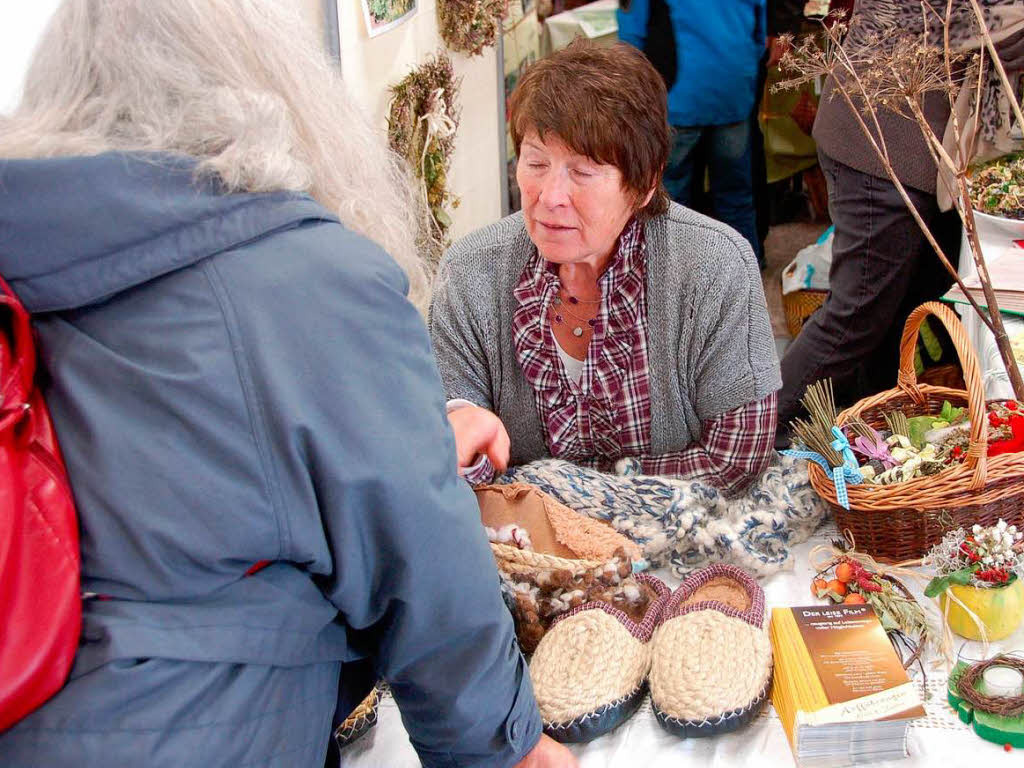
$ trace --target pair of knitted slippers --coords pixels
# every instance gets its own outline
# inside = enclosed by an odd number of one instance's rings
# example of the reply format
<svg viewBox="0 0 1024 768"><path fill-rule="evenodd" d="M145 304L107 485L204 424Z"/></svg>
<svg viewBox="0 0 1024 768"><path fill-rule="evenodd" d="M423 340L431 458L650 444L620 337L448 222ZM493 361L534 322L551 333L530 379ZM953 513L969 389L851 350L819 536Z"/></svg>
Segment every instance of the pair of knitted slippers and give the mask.
<svg viewBox="0 0 1024 768"><path fill-rule="evenodd" d="M611 731L635 712L649 686L653 708L659 723L668 731L683 738L713 735L737 730L757 716L768 696L772 675L772 656L763 591L754 579L736 566L717 564L692 573L673 594L658 578L644 574L635 577L649 597L641 615L631 615L601 602L584 604L557 619L540 642L530 664L532 682L546 732L560 742L587 742Z"/></svg>

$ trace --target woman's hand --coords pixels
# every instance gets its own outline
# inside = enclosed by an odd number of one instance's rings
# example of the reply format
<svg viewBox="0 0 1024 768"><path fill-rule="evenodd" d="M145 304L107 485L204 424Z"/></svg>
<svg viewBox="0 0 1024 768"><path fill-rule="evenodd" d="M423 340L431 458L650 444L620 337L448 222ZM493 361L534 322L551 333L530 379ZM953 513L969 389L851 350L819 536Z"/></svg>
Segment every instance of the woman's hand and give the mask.
<svg viewBox="0 0 1024 768"><path fill-rule="evenodd" d="M502 473L507 469L510 449L510 439L502 422L493 412L476 406L463 406L447 412L448 419L454 432L458 459L458 467L462 469L471 466L480 454L486 455L497 472Z"/></svg>
<svg viewBox="0 0 1024 768"><path fill-rule="evenodd" d="M547 736L542 734L536 746L517 764L514 768L578 768L578 763L574 755L565 747Z"/></svg>

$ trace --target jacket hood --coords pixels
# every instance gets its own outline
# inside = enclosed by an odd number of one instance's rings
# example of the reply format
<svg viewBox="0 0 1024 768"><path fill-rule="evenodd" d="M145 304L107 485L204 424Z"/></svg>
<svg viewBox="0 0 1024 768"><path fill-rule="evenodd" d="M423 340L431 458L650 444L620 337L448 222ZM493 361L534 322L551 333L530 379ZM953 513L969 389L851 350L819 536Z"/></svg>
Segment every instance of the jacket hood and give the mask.
<svg viewBox="0 0 1024 768"><path fill-rule="evenodd" d="M196 178L194 159L164 154L108 153L100 155L0 161L0 271L30 312L69 310L100 302L123 291L275 231L295 227L308 220L338 220L334 215L304 194L285 192L258 194L223 194L214 180Z"/></svg>

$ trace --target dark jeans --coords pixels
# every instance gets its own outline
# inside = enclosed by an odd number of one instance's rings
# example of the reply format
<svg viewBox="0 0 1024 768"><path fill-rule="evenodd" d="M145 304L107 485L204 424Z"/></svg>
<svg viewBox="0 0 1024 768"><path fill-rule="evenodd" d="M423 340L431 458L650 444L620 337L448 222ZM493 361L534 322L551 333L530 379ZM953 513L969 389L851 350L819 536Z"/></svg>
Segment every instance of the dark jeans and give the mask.
<svg viewBox="0 0 1024 768"><path fill-rule="evenodd" d="M926 240L891 181L861 173L819 152L819 160L827 181L829 209L835 228L829 283L831 291L822 307L809 319L784 356L781 364L783 383L778 407L781 426L804 413L799 401L809 383L831 376L839 406L894 386L898 370L899 343L906 318L921 303L939 298L953 282ZM948 257L957 265L961 223L955 212L941 213L933 195L907 187L909 196Z"/></svg>
<svg viewBox="0 0 1024 768"><path fill-rule="evenodd" d="M724 125L673 128L673 143L663 179L668 194L674 201L690 207L695 157L698 153L698 144L706 157L710 182L710 194L714 217L733 228L750 243L759 262L762 260L760 240L757 234L754 204L752 171L750 121Z"/></svg>

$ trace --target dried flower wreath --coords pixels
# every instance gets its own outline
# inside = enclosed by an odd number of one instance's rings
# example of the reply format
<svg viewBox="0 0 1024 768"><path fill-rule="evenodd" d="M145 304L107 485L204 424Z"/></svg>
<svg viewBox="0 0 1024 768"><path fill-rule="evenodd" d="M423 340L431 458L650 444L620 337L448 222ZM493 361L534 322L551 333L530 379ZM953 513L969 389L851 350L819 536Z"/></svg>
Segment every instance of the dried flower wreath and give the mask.
<svg viewBox="0 0 1024 768"><path fill-rule="evenodd" d="M420 233L423 247L435 265L448 242L446 236L452 222L445 206L457 207L458 203L448 188L448 175L461 111L456 102L461 81L455 77L451 61L442 51L411 72L399 83L390 89L393 95L388 112L388 137L391 148L406 160L421 185L421 197L427 213L425 231Z"/></svg>
<svg viewBox="0 0 1024 768"><path fill-rule="evenodd" d="M438 0L437 4L440 33L448 48L471 56L480 55L484 48L494 45L507 12L508 0Z"/></svg>

